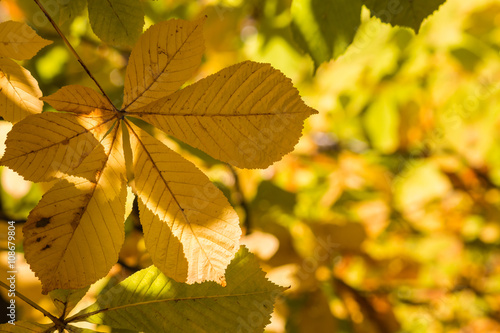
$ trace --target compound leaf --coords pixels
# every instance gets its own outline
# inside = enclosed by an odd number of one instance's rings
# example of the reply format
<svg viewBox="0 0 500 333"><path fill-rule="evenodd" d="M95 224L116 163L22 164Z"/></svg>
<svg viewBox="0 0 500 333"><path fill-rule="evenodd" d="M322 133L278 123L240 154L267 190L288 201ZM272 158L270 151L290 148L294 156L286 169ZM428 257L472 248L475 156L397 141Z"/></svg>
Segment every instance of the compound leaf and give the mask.
<svg viewBox="0 0 500 333"><path fill-rule="evenodd" d="M0 57L12 58L18 60L23 60L30 59L37 54L40 49L52 43L52 41L46 40L36 34L36 32L24 23L11 21L0 23L0 45L2 46L0 49Z"/></svg>
<svg viewBox="0 0 500 333"><path fill-rule="evenodd" d="M362 0L366 7L370 9L372 15L377 17L386 23L390 23L392 25L399 25L409 27L418 32L420 28L422 21L439 8L446 0L420 0L422 1L406 0L397 1L391 0Z"/></svg>
<svg viewBox="0 0 500 333"><path fill-rule="evenodd" d="M159 23L149 28L139 39L131 54L127 68L124 89L124 100L122 108L130 110L136 109L160 98L168 95L177 90L194 72L199 65L204 51L204 41L202 31L204 18L193 22L175 19Z"/></svg>
<svg viewBox="0 0 500 333"><path fill-rule="evenodd" d="M301 134L304 120L309 116L318 112L304 104L290 80L280 72L269 65L247 61L227 68L196 83L146 106L140 109L129 112L129 114L139 117L171 135L196 148L201 149L215 158L242 168L265 168L293 149Z"/></svg>
<svg viewBox="0 0 500 333"><path fill-rule="evenodd" d="M98 297L96 303L74 316L94 323L108 325L114 328L123 328L146 332L261 332L269 321L275 299L285 289L268 281L260 268L257 259L243 246L226 269L227 286L223 287L213 282L190 285L179 283L167 277L155 266L151 266L136 273Z"/></svg>
<svg viewBox="0 0 500 333"><path fill-rule="evenodd" d="M30 72L11 60L6 58L0 58L0 116L7 120L15 124L29 115L34 114L41 113L43 108L43 102L39 99L42 95L37 82L32 76Z"/></svg>
<svg viewBox="0 0 500 333"><path fill-rule="evenodd" d="M141 35L144 24L144 12L140 0L88 0L88 11L90 24L95 34L104 42L119 46L129 45L133 45Z"/></svg>
<svg viewBox="0 0 500 333"><path fill-rule="evenodd" d="M237 250L241 231L236 213L220 190L195 166L159 141L135 126L131 125L132 150L134 155L133 166L135 177L135 189L139 198L140 218L144 231L146 245L152 257L153 263L167 275L178 281L190 283L214 280L224 285L224 271Z"/></svg>
<svg viewBox="0 0 500 333"><path fill-rule="evenodd" d="M77 169L74 177L68 177L59 181L42 198L38 204L31 212L23 229L25 258L42 282L42 289L44 293L57 289L82 288L105 276L118 258L118 254L124 239L125 200L127 195L120 126L116 126L98 147L103 147L107 157L103 160L101 149L95 148L86 159L86 163ZM95 182L78 176L96 172Z"/></svg>

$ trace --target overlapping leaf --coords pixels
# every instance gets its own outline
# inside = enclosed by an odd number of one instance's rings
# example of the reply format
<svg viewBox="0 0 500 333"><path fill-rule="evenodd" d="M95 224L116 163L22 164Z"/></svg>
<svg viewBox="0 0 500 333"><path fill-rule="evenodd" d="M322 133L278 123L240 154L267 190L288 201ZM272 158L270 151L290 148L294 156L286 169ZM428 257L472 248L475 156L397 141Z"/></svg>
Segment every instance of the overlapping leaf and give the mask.
<svg viewBox="0 0 500 333"><path fill-rule="evenodd" d="M0 161L4 165L9 167L19 173L26 179L36 182L47 181L68 174L82 163L83 159L97 146L111 125L112 115L103 113L98 110L88 115L76 115L68 113L56 113L50 112L29 116L16 124L7 136L5 153Z"/></svg>
<svg viewBox="0 0 500 333"><path fill-rule="evenodd" d="M292 22L291 29L298 46L310 55L314 62L315 70L322 64L341 55L353 41L361 21L361 11L363 3L371 11L371 15L377 17L384 22L394 26L398 25L408 27L418 32L423 21L443 4L447 0L424 0L420 1L404 0L399 1L389 0L340 0L332 1L310 0L293 0L291 7Z"/></svg>
<svg viewBox="0 0 500 333"><path fill-rule="evenodd" d="M4 119L13 123L17 122L29 115L42 112L43 103L39 99L42 95L37 82L32 76L30 72L8 58L13 58L17 60L31 59L40 49L53 42L44 39L37 35L34 30L27 25L23 23L11 21L0 23L0 43L2 46L0 49L0 116Z"/></svg>
<svg viewBox="0 0 500 333"><path fill-rule="evenodd" d="M144 23L144 12L140 0L88 0L89 21L94 32L99 38L108 43L121 46L126 45L133 45L137 40L141 34Z"/></svg>
<svg viewBox="0 0 500 333"><path fill-rule="evenodd" d="M90 287L80 289L56 289L49 293L49 297L50 296L58 312L58 317L64 317L68 315L71 311L85 295Z"/></svg>
<svg viewBox="0 0 500 333"><path fill-rule="evenodd" d="M112 112L114 108L106 99L106 98L92 89L87 87L76 85L70 85L62 88L52 95L42 98L42 100L48 102L53 107L58 110L63 111L77 113L88 114L98 109Z"/></svg>
<svg viewBox="0 0 500 333"><path fill-rule="evenodd" d="M333 1L311 0L294 0L292 3L291 12L293 19L292 29L295 39L301 47L309 53L313 59L316 69L324 62L341 55L352 42L359 26L361 22L361 9L362 5L361 0L341 0Z"/></svg>
<svg viewBox="0 0 500 333"><path fill-rule="evenodd" d="M268 281L265 277L265 273L261 270L255 257L242 247L226 270L227 286L224 288L212 282L190 285L179 283L167 277L153 265L136 273L98 297L96 303L75 316L94 323L108 325L114 328L123 328L146 332L257 332L262 331L269 322L275 299L284 289Z"/></svg>
<svg viewBox="0 0 500 333"><path fill-rule="evenodd" d="M0 43L2 46L0 49L0 57L12 58L18 60L24 60L32 58L42 48L52 43L52 42L44 39L37 35L36 32L24 23L11 21L0 23Z"/></svg>
<svg viewBox="0 0 500 333"><path fill-rule="evenodd" d="M192 283L207 280L224 281L224 271L237 249L241 233L236 212L232 208L220 190L216 188L204 174L191 163L137 127L131 127L131 138L134 157L135 188L139 199L140 217L144 230L146 246L150 251L154 264L168 275L178 281Z"/></svg>
<svg viewBox="0 0 500 333"><path fill-rule="evenodd" d="M11 60L6 58L0 58L0 116L14 124L29 115L42 112L43 102L39 100L42 94L37 82L32 76L30 72Z"/></svg>
<svg viewBox="0 0 500 333"><path fill-rule="evenodd" d="M95 148L75 172L75 176L61 180L43 196L38 205L31 212L23 229L25 257L31 267L43 282L43 291L47 292L54 289L81 288L90 284L107 274L112 265L116 263L124 237L123 225L125 216L126 186L120 127L116 126L98 147L104 147L104 153L101 149ZM90 180L86 178L95 174L95 178Z"/></svg>
<svg viewBox="0 0 500 333"><path fill-rule="evenodd" d="M400 1L384 0L383 1L377 0L362 0L365 5L371 10L372 15L380 18L383 22L392 24L393 25L399 25L409 27L418 32L420 28L422 21L439 8L446 0L426 0L420 1L404 0Z"/></svg>

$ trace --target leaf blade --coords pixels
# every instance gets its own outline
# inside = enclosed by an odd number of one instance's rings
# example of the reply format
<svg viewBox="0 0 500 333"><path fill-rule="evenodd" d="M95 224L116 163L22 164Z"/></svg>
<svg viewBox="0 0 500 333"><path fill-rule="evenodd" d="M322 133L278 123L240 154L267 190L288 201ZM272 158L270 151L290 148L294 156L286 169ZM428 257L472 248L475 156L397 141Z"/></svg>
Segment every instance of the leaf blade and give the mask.
<svg viewBox="0 0 500 333"><path fill-rule="evenodd" d="M136 109L157 99L168 95L177 90L194 72L199 65L205 48L202 30L204 18L193 22L175 19L156 24L149 28L140 38L132 52L127 66L124 89L124 99L122 109Z"/></svg>
<svg viewBox="0 0 500 333"><path fill-rule="evenodd" d="M95 0L88 0L89 21L93 31L104 42L119 46L134 44L141 34L144 23L144 12L140 1L136 0L109 0L105 1Z"/></svg>
<svg viewBox="0 0 500 333"><path fill-rule="evenodd" d="M36 182L47 181L69 173L82 163L83 159L97 146L109 128L112 117L98 112L89 116L64 113L45 112L41 114L32 115L15 124L7 136L5 153L0 161L1 164L14 170L28 180Z"/></svg>
<svg viewBox="0 0 500 333"><path fill-rule="evenodd" d="M210 181L204 174L191 163L136 126L130 125L134 157L135 189L139 199L140 217L144 230L146 246L152 257L153 263L165 273L178 281L190 283L214 280L224 284L224 271L237 249L241 233L237 215L221 192Z"/></svg>
<svg viewBox="0 0 500 333"><path fill-rule="evenodd" d="M0 58L0 116L13 123L16 123L23 119L27 116L33 114L42 113L43 103L39 98L43 95L37 81L33 77L30 72L11 60L6 58Z"/></svg>
<svg viewBox="0 0 500 333"><path fill-rule="evenodd" d="M115 126L114 133L107 136L102 143L106 152L107 159L103 161L101 149L94 149L87 159L93 162L83 164L76 176L61 180L43 196L39 203L31 212L23 229L25 256L31 268L42 282L43 293L58 289L75 289L85 287L106 275L118 258L118 254L124 239L125 202L127 194L123 168L124 164L119 126ZM95 171L90 169L97 168L98 172L94 182L78 176Z"/></svg>
<svg viewBox="0 0 500 333"><path fill-rule="evenodd" d="M96 323L148 332L200 332L213 331L236 332L240 330L261 331L269 321L275 299L284 289L267 280L256 259L246 248L242 247L226 270L228 286L222 287L212 282L190 285L175 282L164 275L154 266L141 270L97 298L97 302L77 315L81 317L93 313L87 320ZM252 320L256 315L260 321Z"/></svg>
<svg viewBox="0 0 500 333"><path fill-rule="evenodd" d="M114 107L110 104L106 98L93 89L79 85L68 85L60 89L54 94L41 98L44 101L48 103L57 110L60 111L88 114L97 109L102 110L113 111Z"/></svg>
<svg viewBox="0 0 500 333"><path fill-rule="evenodd" d="M361 14L362 4L360 0L342 0L332 1L310 0L294 0L291 7L291 11L293 22L291 27L295 39L299 46L309 54L313 60L316 69L324 62L326 62L343 54L347 47L352 43L358 27L361 23Z"/></svg>
<svg viewBox="0 0 500 333"><path fill-rule="evenodd" d="M58 312L56 316L65 318L77 304L85 295L90 287L86 287L79 289L57 289L50 292L49 294Z"/></svg>
<svg viewBox="0 0 500 333"><path fill-rule="evenodd" d="M3 46L0 49L0 57L12 58L18 60L25 60L30 59L37 54L40 49L52 43L52 41L46 40L36 34L36 32L24 23L12 21L8 21L0 23L0 44Z"/></svg>
<svg viewBox="0 0 500 333"><path fill-rule="evenodd" d="M148 105L142 109L128 113L150 123L167 133L188 144L204 151L215 158L242 168L265 168L291 151L297 142L302 131L303 121L317 111L305 105L289 79L269 65L252 62L244 62L225 69L177 92Z"/></svg>
<svg viewBox="0 0 500 333"><path fill-rule="evenodd" d="M399 25L409 27L418 33L422 22L426 18L437 10L438 8L447 1L445 0L408 1L410 0L395 3L389 0L380 1L378 0L362 0L366 7L370 9L372 16L376 16L384 22L393 25Z"/></svg>

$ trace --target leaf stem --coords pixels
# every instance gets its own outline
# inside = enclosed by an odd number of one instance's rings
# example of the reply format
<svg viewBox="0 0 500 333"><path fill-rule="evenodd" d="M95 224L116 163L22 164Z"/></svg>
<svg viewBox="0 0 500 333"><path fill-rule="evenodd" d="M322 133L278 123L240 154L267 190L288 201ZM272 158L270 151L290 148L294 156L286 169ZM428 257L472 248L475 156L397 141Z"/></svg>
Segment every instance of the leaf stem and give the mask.
<svg viewBox="0 0 500 333"><path fill-rule="evenodd" d="M18 291L16 289L15 293L16 297L18 297L34 308L42 313L46 316L50 318L54 323L61 323L61 320L57 318L47 311L32 301L27 297L22 294ZM0 286L7 290L10 290L9 286L2 281L0 281Z"/></svg>
<svg viewBox="0 0 500 333"><path fill-rule="evenodd" d="M65 36L51 17L40 2L39 0L34 0L34 1L45 15L55 29L56 31L63 40L66 45L89 76L92 79L103 95L107 100L112 107L117 111L110 99L96 79L92 74L78 54L72 46Z"/></svg>

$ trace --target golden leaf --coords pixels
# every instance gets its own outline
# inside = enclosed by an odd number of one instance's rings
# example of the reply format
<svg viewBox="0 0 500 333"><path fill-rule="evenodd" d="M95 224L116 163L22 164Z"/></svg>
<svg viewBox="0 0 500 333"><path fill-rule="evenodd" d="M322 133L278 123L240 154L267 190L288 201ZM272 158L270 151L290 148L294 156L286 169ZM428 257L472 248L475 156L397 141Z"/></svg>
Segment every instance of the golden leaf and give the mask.
<svg viewBox="0 0 500 333"><path fill-rule="evenodd" d="M17 123L28 115L40 113L43 107L43 102L39 99L42 95L37 82L32 76L30 72L9 59L4 58L0 58L0 116L13 123Z"/></svg>
<svg viewBox="0 0 500 333"><path fill-rule="evenodd" d="M24 247L26 259L35 273L42 280L44 293L57 289L82 288L105 276L118 259L118 254L124 239L125 202L127 195L124 173L124 161L120 127L116 126L102 142L107 158L96 163L96 156L102 156L100 149L94 149L87 158L95 163L87 163L85 168L80 168L79 172L86 173L98 171L95 182L79 177L79 173L72 177L61 180L43 196L40 202L31 212L23 229L24 237Z"/></svg>
<svg viewBox="0 0 500 333"><path fill-rule="evenodd" d="M17 60L24 60L29 59L36 55L40 49L52 43L52 41L45 40L36 34L36 32L24 23L11 21L0 23L0 45L3 45L0 49L0 57L4 57L13 58Z"/></svg>
<svg viewBox="0 0 500 333"><path fill-rule="evenodd" d="M96 109L101 110L113 111L114 107L110 104L106 98L93 89L78 85L70 85L62 88L52 95L40 98L48 103L57 110L70 112L87 114L96 110Z"/></svg>
<svg viewBox="0 0 500 333"><path fill-rule="evenodd" d="M157 100L174 92L191 76L199 65L204 51L204 41L202 31L204 18L194 22L188 22L175 19L159 23L149 28L142 36L132 51L126 73L126 78L124 88L124 99L122 109L127 110L133 110Z"/></svg>
<svg viewBox="0 0 500 333"><path fill-rule="evenodd" d="M29 116L14 125L7 137L6 144L7 148L0 162L19 173L27 180L38 182L47 181L68 174L79 165L88 154L94 149L112 124L113 118L109 115L94 113L90 116L82 116L66 113L45 112L41 114Z"/></svg>
<svg viewBox="0 0 500 333"><path fill-rule="evenodd" d="M248 61L229 67L190 86L139 109L128 113L137 116L190 145L204 151L215 158L242 168L265 168L292 150L301 134L303 121L311 115L317 112L304 104L290 80L279 71L268 65Z"/></svg>
<svg viewBox="0 0 500 333"><path fill-rule="evenodd" d="M204 174L191 163L136 126L132 125L129 127L134 157L133 165L135 177L135 189L139 199L140 217L144 229L146 246L150 252L154 264L169 276L178 281L190 283L214 280L224 285L224 271L237 250L241 231L238 221L238 216L220 190L216 188Z"/></svg>

